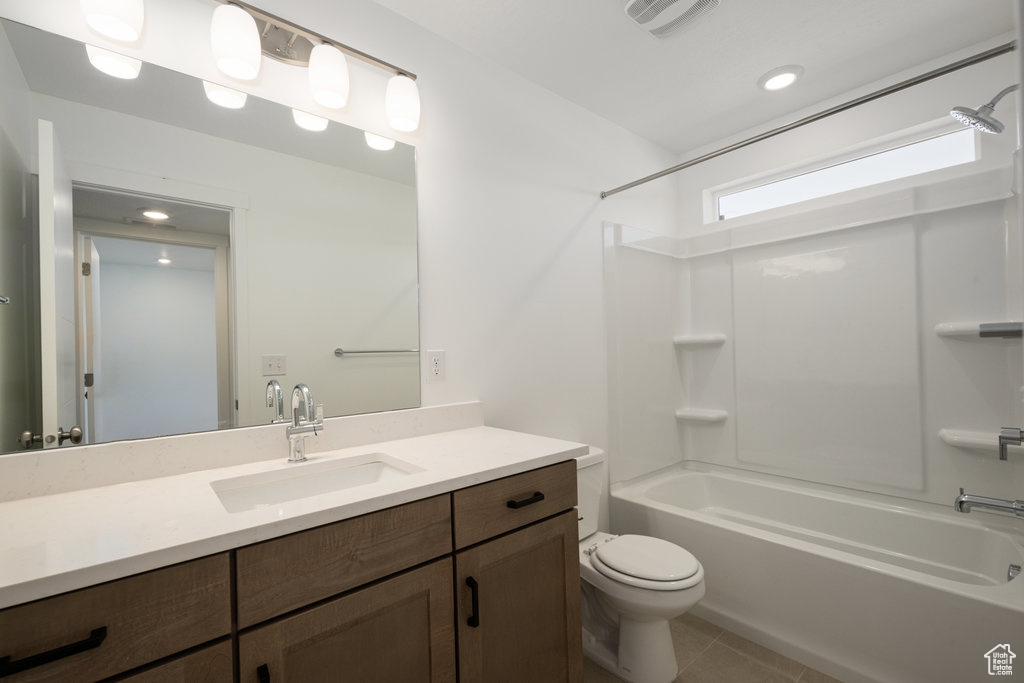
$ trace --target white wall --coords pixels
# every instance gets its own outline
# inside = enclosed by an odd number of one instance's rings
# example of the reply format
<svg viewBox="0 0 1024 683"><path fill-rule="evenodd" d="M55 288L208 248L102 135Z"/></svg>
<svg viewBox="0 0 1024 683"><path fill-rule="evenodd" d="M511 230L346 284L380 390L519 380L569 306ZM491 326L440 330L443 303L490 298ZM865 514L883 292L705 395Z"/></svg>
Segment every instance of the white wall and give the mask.
<svg viewBox="0 0 1024 683"><path fill-rule="evenodd" d="M421 348L447 350L447 381L423 386L423 405L482 398L490 424L605 445L608 408L601 269L603 219L637 224L668 235L674 231L675 191L669 180L601 201L598 192L672 164L673 155L513 74L464 51L367 0L338 3L267 0L261 8L418 73L423 109L422 129L412 135L392 135L417 146L418 169ZM147 2L148 26L141 51L145 58L197 75L219 80L208 57L206 20L216 3L197 0ZM3 0L0 13L68 36L90 36L74 0L35 4ZM352 111L332 118L386 133L380 108L386 75L360 70L354 78ZM294 106L309 105L303 84L279 79L279 64L270 66L253 90ZM181 50L182 34L193 49Z"/></svg>
<svg viewBox="0 0 1024 683"><path fill-rule="evenodd" d="M674 315L681 333L726 333L725 344L677 351L674 358L655 360L664 375L678 374L682 407L726 410L729 418L721 423L682 422L679 426L679 457L947 504L960 486L987 495L1014 499L1024 484L1024 458L1015 452L1007 463L997 460L994 445L999 427L1020 423L1021 341L939 338L934 327L947 322L990 322L1021 319L1021 241L1013 189L1012 153L1017 146L1015 97L1000 102L996 116L1010 125L1002 136L979 135L981 159L975 163L836 197L718 223L704 223L705 189L819 160L924 123L943 120L953 105L978 106L1015 79L1014 56L1006 55L730 154L678 174L683 236L673 247L684 295ZM985 433L994 446L980 449L956 448L939 438L942 429ZM630 280L641 283L662 256L639 253ZM649 318L633 335L640 340L665 325ZM620 354L620 362L648 349L638 342ZM642 461L619 465L612 470L635 475ZM640 391L619 397L622 404L643 400ZM637 436L633 443L642 454L644 442ZM620 280L624 256L617 256Z"/></svg>
<svg viewBox="0 0 1024 683"><path fill-rule="evenodd" d="M0 450L12 450L16 438L24 429L40 430L38 371L33 372L34 363L29 332L38 321L29 276L33 256L31 223L27 202L31 200L29 185L34 136L28 103L28 89L4 32L0 28L0 295L10 297L10 304L0 306L0 394L5 397L0 415Z"/></svg>
<svg viewBox="0 0 1024 683"><path fill-rule="evenodd" d="M103 368L91 392L96 418L96 442L217 429L217 386L214 279L212 268L208 271L155 266L143 266L103 261L99 269L100 311L100 338L98 349Z"/></svg>

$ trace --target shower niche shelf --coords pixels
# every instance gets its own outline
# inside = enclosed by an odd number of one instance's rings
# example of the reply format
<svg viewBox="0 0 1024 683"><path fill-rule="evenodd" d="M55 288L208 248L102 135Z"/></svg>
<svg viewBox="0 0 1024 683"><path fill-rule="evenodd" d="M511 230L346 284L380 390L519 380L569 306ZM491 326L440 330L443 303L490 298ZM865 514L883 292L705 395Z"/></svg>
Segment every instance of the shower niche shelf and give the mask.
<svg viewBox="0 0 1024 683"><path fill-rule="evenodd" d="M997 432L983 432L945 428L939 430L938 435L943 442L954 447L967 450L999 451Z"/></svg>
<svg viewBox="0 0 1024 683"><path fill-rule="evenodd" d="M678 335L673 338L673 342L676 347L685 349L712 346L718 346L724 344L727 338L725 334L717 333L708 333L706 334L694 334Z"/></svg>
<svg viewBox="0 0 1024 683"><path fill-rule="evenodd" d="M724 410L714 409L686 408L676 410L676 419L682 422L713 423L720 423L725 421L728 417L728 412Z"/></svg>
<svg viewBox="0 0 1024 683"><path fill-rule="evenodd" d="M1024 326L1020 321L1007 321L1005 322L983 323L973 322L941 323L935 326L935 334L941 337L965 339L1021 339Z"/></svg>

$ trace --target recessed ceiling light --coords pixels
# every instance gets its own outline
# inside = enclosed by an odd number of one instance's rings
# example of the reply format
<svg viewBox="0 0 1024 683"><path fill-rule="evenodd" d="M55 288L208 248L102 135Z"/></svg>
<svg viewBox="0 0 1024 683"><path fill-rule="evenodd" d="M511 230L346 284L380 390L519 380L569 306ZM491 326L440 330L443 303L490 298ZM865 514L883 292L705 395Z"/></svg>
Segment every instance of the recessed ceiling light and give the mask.
<svg viewBox="0 0 1024 683"><path fill-rule="evenodd" d="M797 65L786 65L770 70L758 79L758 84L761 88L771 91L783 89L795 83L804 72L804 67Z"/></svg>
<svg viewBox="0 0 1024 683"><path fill-rule="evenodd" d="M170 216L166 213L162 211L153 209L147 209L142 211L143 216L152 220L167 220Z"/></svg>
<svg viewBox="0 0 1024 683"><path fill-rule="evenodd" d="M161 258L157 258L157 263L161 264L162 265L167 265L172 263L171 259L164 257L159 257Z"/></svg>

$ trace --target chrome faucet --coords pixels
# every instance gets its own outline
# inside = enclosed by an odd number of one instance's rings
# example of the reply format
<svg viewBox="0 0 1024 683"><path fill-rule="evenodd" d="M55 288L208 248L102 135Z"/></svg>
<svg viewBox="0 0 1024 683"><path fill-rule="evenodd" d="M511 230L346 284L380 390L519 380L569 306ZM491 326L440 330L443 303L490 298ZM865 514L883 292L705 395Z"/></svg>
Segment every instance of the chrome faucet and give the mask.
<svg viewBox="0 0 1024 683"><path fill-rule="evenodd" d="M1012 428L1002 427L998 439L999 455L999 459L1004 461L1008 459L1008 455L1007 446L1012 445L1021 446L1024 441L1024 430L1017 428Z"/></svg>
<svg viewBox="0 0 1024 683"><path fill-rule="evenodd" d="M1024 517L1024 500L1010 500L993 498L968 494L964 493L964 489L960 487L960 493L956 498L954 502L954 509L958 512L965 513L969 513L973 507L992 509L1008 512L1012 512L1018 516Z"/></svg>
<svg viewBox="0 0 1024 683"><path fill-rule="evenodd" d="M318 430L323 428L323 421L322 406L317 406L314 412L313 397L307 385L300 383L295 386L292 392L291 402L292 406L292 423L287 427L286 432L289 442L289 462L301 462L306 460L304 448L304 440L309 433L316 435Z"/></svg>
<svg viewBox="0 0 1024 683"><path fill-rule="evenodd" d="M271 424L285 423L283 391L277 380L272 379L268 383L266 389L266 403L267 407L275 408L276 416L272 419Z"/></svg>

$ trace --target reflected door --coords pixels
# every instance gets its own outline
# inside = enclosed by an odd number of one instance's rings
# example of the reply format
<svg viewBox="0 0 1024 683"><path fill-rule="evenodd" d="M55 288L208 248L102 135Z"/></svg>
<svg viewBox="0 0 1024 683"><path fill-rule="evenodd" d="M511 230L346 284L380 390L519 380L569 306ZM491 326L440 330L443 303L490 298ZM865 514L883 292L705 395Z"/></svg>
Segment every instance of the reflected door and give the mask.
<svg viewBox="0 0 1024 683"><path fill-rule="evenodd" d="M43 448L54 448L60 445L59 430L69 431L77 422L76 393L76 361L74 307L74 267L72 193L71 178L62 159L52 123L41 119L38 123L39 166L39 240L40 320Z"/></svg>

